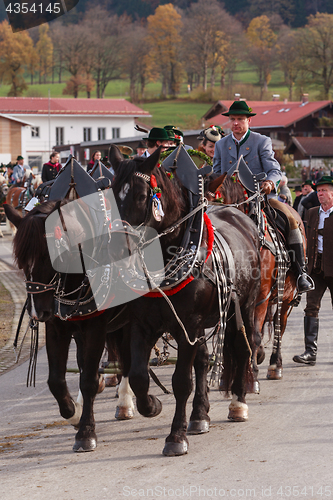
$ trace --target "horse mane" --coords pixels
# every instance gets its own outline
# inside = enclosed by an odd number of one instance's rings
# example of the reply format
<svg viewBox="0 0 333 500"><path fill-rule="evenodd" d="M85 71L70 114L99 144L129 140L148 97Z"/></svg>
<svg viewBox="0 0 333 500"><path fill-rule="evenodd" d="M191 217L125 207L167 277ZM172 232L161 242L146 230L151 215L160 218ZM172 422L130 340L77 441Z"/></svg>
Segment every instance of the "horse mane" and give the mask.
<svg viewBox="0 0 333 500"><path fill-rule="evenodd" d="M57 205L59 205L59 201L48 201L36 206L22 219L13 241L13 249L14 259L19 269L26 270L29 264L35 261L38 261L45 258L46 241L45 236L45 220L47 216L55 210ZM38 215L44 216L46 217L38 217Z"/></svg>
<svg viewBox="0 0 333 500"><path fill-rule="evenodd" d="M226 176L223 183L218 189L222 196L224 204L228 204L237 203L243 202L246 198L245 197L244 189L240 183L236 180L229 176ZM244 211L243 205L240 209Z"/></svg>
<svg viewBox="0 0 333 500"><path fill-rule="evenodd" d="M125 160L121 161L118 168L117 167L115 178L113 182L112 186L115 190L119 189L126 183L130 184L133 177L134 173L138 168L145 160L147 158L137 157L136 156L135 160Z"/></svg>

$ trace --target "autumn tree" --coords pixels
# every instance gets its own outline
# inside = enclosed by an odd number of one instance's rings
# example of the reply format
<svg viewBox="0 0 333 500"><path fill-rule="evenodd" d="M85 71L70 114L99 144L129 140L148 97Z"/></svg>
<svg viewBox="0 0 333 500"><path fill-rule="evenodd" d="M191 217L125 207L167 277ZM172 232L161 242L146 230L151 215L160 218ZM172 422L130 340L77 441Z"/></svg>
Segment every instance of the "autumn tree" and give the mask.
<svg viewBox="0 0 333 500"><path fill-rule="evenodd" d="M0 25L0 77L4 83L12 85L7 95L16 97L21 95L28 88L23 76L25 69L29 63L29 57L34 49L32 40L26 31L14 34L6 19Z"/></svg>
<svg viewBox="0 0 333 500"><path fill-rule="evenodd" d="M314 16L310 16L308 24L299 32L300 36L300 41L299 58L302 63L302 68L308 75L311 79L311 82L317 84L322 90L322 95L324 99L329 99L329 94L333 84L333 14L319 13Z"/></svg>
<svg viewBox="0 0 333 500"><path fill-rule="evenodd" d="M70 32L68 36L64 36L58 40L59 48L62 54L63 68L67 70L70 75L71 85L64 91L68 93L68 88L72 90L72 94L74 98L78 98L78 93L85 70L85 58L86 48L90 42L82 25L74 25L70 27Z"/></svg>
<svg viewBox="0 0 333 500"><path fill-rule="evenodd" d="M263 95L263 91L266 91L271 77L272 68L275 62L274 53L277 37L277 36L271 28L270 21L266 15L262 15L262 16L254 18L250 23L246 33L248 44L248 49L247 53L248 61L256 67L261 91L261 100Z"/></svg>
<svg viewBox="0 0 333 500"><path fill-rule="evenodd" d="M210 75L210 86L214 88L217 70L220 70L223 75L220 83L224 84L225 75L231 64L231 60L237 61L237 57L234 50L234 33L240 33L240 24L228 14L226 12L216 0L201 0L191 5L183 20L185 28L183 34L184 55L183 58L186 69L190 64L193 69L199 65L199 70L203 85L205 91L208 85L208 75Z"/></svg>
<svg viewBox="0 0 333 500"><path fill-rule="evenodd" d="M162 79L162 86L161 95L165 98L168 94L175 97L179 89L179 85L182 69L179 55L179 51L182 41L180 33L183 25L180 14L176 10L170 2L169 4L161 5L157 7L155 14L148 17L147 21L148 39L147 39L150 49L150 57L152 64L154 64Z"/></svg>
<svg viewBox="0 0 333 500"><path fill-rule="evenodd" d="M104 98L106 87L110 81L121 78L123 72L125 47L124 41L125 33L131 30L131 23L129 18L125 15L120 17L111 14L100 6L95 6L87 12L85 18L83 25L85 28L85 37L88 41L89 45L90 54L92 58L91 76L96 81L96 94L97 98Z"/></svg>
<svg viewBox="0 0 333 500"><path fill-rule="evenodd" d="M134 23L131 30L127 30L124 36L124 54L123 65L124 74L129 78L130 84L130 97L132 101L138 101L144 94L145 85L152 73L152 65L149 56L150 49L147 40L147 31L145 27L140 24Z"/></svg>
<svg viewBox="0 0 333 500"><path fill-rule="evenodd" d="M293 89L298 75L300 71L299 45L298 42L299 38L296 32L291 30L287 27L283 27L280 32L276 47L277 56L280 66L284 73L285 81L289 90L289 100L293 101Z"/></svg>
<svg viewBox="0 0 333 500"><path fill-rule="evenodd" d="M50 36L49 35L49 28L48 24L43 24L39 26L39 39L36 45L36 50L38 59L39 79L39 84L44 76L44 83L46 83L47 76L51 73L53 64L53 44Z"/></svg>

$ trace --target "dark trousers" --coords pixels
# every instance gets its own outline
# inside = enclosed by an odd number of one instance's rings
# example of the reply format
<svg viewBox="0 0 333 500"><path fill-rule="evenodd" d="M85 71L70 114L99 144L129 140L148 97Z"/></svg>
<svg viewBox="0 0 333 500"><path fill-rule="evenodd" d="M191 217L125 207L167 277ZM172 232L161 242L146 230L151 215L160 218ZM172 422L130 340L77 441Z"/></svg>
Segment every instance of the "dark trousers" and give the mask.
<svg viewBox="0 0 333 500"><path fill-rule="evenodd" d="M333 309L333 277L324 277L323 271L319 271L318 273L314 272L310 275L313 280L315 285L315 289L311 291L307 292L307 302L305 310L305 316L309 316L317 318L320 308L322 298L327 288L330 290L332 305Z"/></svg>

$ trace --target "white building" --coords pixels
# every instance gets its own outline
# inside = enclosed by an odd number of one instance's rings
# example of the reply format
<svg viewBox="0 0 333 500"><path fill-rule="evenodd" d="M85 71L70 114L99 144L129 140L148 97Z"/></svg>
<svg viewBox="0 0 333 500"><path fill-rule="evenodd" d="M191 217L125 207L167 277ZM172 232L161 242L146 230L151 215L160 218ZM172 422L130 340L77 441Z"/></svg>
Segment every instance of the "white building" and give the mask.
<svg viewBox="0 0 333 500"><path fill-rule="evenodd" d="M9 155L12 162L16 160L17 153L25 157L25 162L31 167L36 167L40 170L43 164L49 160L50 153L55 146L69 145L85 142L115 139L142 135L134 129L136 118L149 117L149 113L124 99L93 99L51 98L0 97L0 115L4 124L8 122L14 123L20 123L20 134L16 126L16 137L11 139L10 144L15 142L15 148L9 146L8 141L1 140L3 133L0 120L0 162L8 162ZM78 158L80 162L84 158Z"/></svg>

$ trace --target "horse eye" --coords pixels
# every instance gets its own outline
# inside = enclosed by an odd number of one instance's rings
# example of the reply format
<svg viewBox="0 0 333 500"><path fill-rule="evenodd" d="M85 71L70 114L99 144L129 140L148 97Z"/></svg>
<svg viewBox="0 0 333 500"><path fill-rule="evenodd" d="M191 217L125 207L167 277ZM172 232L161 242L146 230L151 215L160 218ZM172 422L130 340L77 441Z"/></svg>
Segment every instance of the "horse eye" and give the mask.
<svg viewBox="0 0 333 500"><path fill-rule="evenodd" d="M147 195L146 194L142 194L140 195L139 195L138 199L139 203L142 203L146 201L147 197Z"/></svg>

